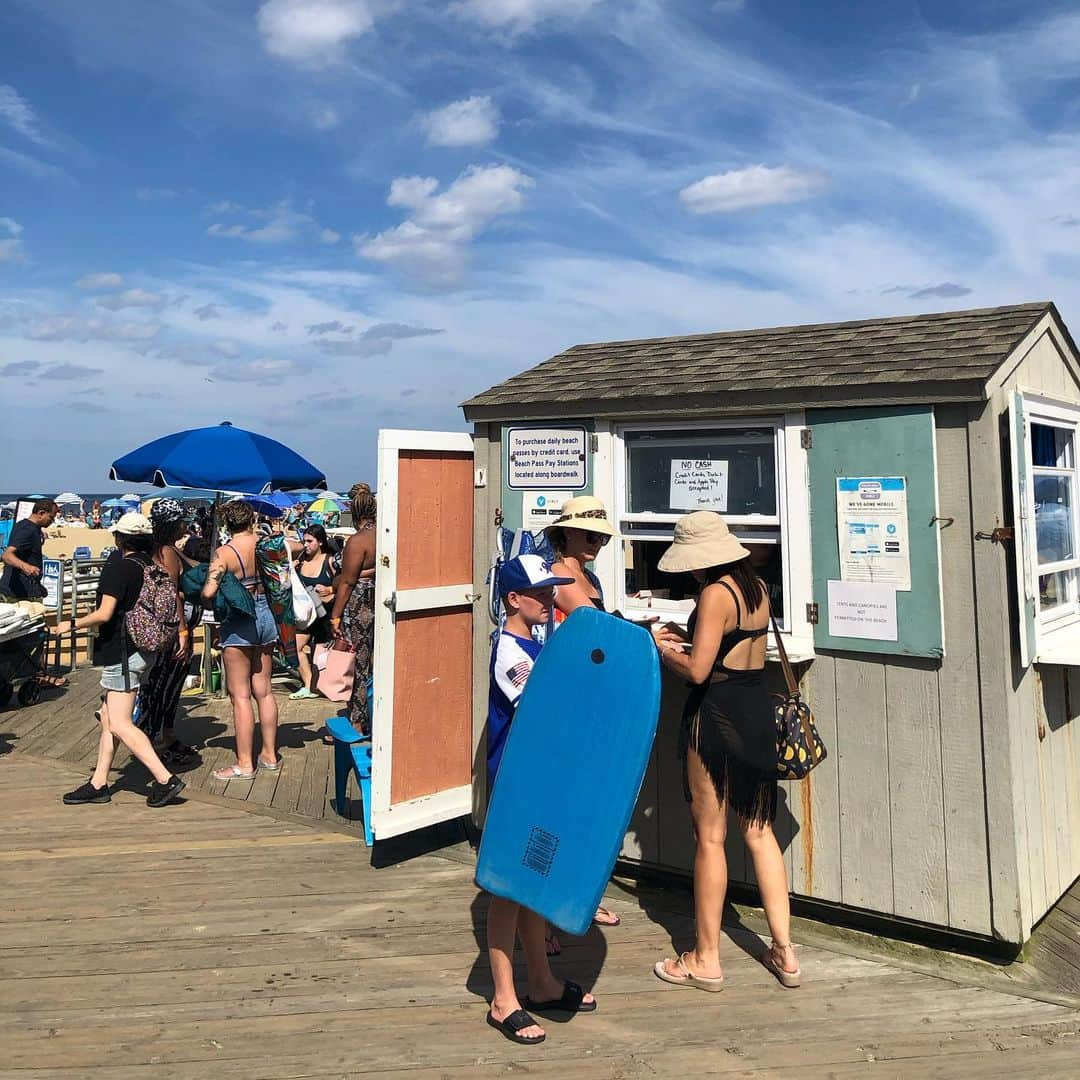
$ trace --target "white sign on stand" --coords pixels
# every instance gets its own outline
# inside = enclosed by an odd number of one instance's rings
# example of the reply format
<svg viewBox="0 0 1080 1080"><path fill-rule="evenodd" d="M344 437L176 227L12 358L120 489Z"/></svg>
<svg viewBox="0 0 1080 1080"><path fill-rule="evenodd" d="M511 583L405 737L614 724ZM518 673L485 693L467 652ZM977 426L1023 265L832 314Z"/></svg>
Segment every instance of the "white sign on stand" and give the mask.
<svg viewBox="0 0 1080 1080"><path fill-rule="evenodd" d="M729 463L725 460L697 459L672 459L670 469L669 506L673 509L690 511L711 510L723 513L728 509L728 481Z"/></svg>
<svg viewBox="0 0 1080 1080"><path fill-rule="evenodd" d="M41 583L46 592L42 602L46 608L56 610L59 605L59 589L62 566L61 560L43 559Z"/></svg>
<svg viewBox="0 0 1080 1080"><path fill-rule="evenodd" d="M551 525L561 513L562 507L574 494L569 491L527 491L522 494L522 529L533 532L542 531Z"/></svg>
<svg viewBox="0 0 1080 1080"><path fill-rule="evenodd" d="M512 489L548 489L556 487L578 490L587 487L587 433L583 427L562 428L512 428L507 431L507 486Z"/></svg>
<svg viewBox="0 0 1080 1080"><path fill-rule="evenodd" d="M837 477L837 516L841 580L848 582L868 582L891 585L895 590L910 591L911 581L906 479L902 477Z"/></svg>
<svg viewBox="0 0 1080 1080"><path fill-rule="evenodd" d="M828 624L830 637L845 637L886 641L898 641L895 586L886 584L829 580L828 585Z"/></svg>

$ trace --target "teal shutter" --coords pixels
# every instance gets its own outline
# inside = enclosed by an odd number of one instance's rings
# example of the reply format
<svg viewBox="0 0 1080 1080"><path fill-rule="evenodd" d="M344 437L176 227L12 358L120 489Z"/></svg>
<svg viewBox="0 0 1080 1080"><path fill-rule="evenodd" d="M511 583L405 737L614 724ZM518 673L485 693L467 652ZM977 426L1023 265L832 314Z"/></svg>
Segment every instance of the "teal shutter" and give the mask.
<svg viewBox="0 0 1080 1080"><path fill-rule="evenodd" d="M813 597L819 613L813 637L817 648L857 652L941 658L943 651L938 531L936 470L933 408L929 406L807 410L807 424L813 436L808 454L809 470ZM840 579L840 556L837 521L836 482L838 477L900 477L907 480L908 522L911 566L911 590L897 592L897 642L833 636L829 634L828 581Z"/></svg>
<svg viewBox="0 0 1080 1080"><path fill-rule="evenodd" d="M1010 449L1012 466L1015 569L1017 596L1017 609L1020 614L1019 647L1021 664L1026 668L1036 657L1036 584L1033 571L1034 538L1032 534L1032 520L1030 510L1028 429L1022 393L1014 392L1010 399L1009 410Z"/></svg>

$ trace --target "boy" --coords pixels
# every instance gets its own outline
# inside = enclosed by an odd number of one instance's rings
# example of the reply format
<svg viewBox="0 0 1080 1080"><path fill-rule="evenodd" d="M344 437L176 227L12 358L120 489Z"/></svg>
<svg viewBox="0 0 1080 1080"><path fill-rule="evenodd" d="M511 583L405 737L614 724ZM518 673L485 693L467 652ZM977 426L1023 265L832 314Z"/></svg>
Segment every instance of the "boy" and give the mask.
<svg viewBox="0 0 1080 1080"><path fill-rule="evenodd" d="M495 990L486 1022L517 1044L537 1044L543 1042L547 1034L522 1007L515 990L512 967L515 936L521 937L526 959L530 995L523 1000L533 1011L570 1013L595 1011L596 1000L575 983L557 979L551 971L545 946L546 919L512 901L491 896L487 924L488 949ZM555 586L572 583L572 579L552 575L551 568L538 555L527 554L508 561L500 568L498 585L507 614L505 625L494 645L491 662L488 737L489 791L493 786L516 708L541 645L531 637L532 627L547 624L554 604Z"/></svg>

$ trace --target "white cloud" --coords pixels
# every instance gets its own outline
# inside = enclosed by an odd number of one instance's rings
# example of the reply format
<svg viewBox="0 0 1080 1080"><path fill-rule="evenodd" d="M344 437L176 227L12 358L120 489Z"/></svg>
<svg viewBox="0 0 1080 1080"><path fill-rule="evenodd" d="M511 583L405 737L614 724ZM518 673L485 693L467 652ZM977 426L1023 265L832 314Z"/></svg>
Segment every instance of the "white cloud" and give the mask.
<svg viewBox="0 0 1080 1080"><path fill-rule="evenodd" d="M344 58L344 47L347 42L371 29L374 19L370 3L365 0L267 0L258 11L257 24L266 51L272 55L300 65L322 68L338 63Z"/></svg>
<svg viewBox="0 0 1080 1080"><path fill-rule="evenodd" d="M100 341L146 342L156 336L161 329L161 324L156 322L117 322L71 315L50 315L29 326L27 336L30 340L47 341L74 341L79 342Z"/></svg>
<svg viewBox="0 0 1080 1080"><path fill-rule="evenodd" d="M310 214L294 209L287 199L266 209L248 209L238 204L226 201L208 207L210 213L235 216L240 215L260 224L231 223L215 222L208 227L206 235L228 239L237 239L252 243L269 245L293 242L315 233L323 243L336 243L340 238L333 230L321 229L316 221ZM338 239L328 239L332 235Z"/></svg>
<svg viewBox="0 0 1080 1080"><path fill-rule="evenodd" d="M321 105L313 108L311 116L312 122L317 130L322 131L327 131L337 127L340 122L340 115L334 107L327 105Z"/></svg>
<svg viewBox="0 0 1080 1080"><path fill-rule="evenodd" d="M292 360L262 358L246 362L221 364L211 368L208 377L213 381L250 382L259 385L276 385L286 378L305 374L310 369L310 365L304 365Z"/></svg>
<svg viewBox="0 0 1080 1080"><path fill-rule="evenodd" d="M745 168L708 176L684 188L679 197L685 209L694 214L724 213L742 209L801 201L812 197L822 191L825 185L825 178L819 173L800 171L785 165L773 168L763 165L756 165Z"/></svg>
<svg viewBox="0 0 1080 1080"><path fill-rule="evenodd" d="M99 298L97 302L99 306L109 310L116 311L128 308L141 308L158 309L164 306L166 300L164 296L138 288L133 288L120 293L105 297Z"/></svg>
<svg viewBox="0 0 1080 1080"><path fill-rule="evenodd" d="M437 194L438 182L435 178L401 177L393 180L387 204L410 211L410 216L400 225L372 237L360 236L354 238L358 254L367 258L397 266L429 285L446 286L458 283L464 272L468 246L496 218L521 209L525 191L533 186L532 178L507 165L470 167L443 192Z"/></svg>
<svg viewBox="0 0 1080 1080"><path fill-rule="evenodd" d="M123 284L123 277L118 273L104 272L85 275L76 281L76 286L81 289L89 290L120 288Z"/></svg>
<svg viewBox="0 0 1080 1080"><path fill-rule="evenodd" d="M598 4L601 0L455 0L450 9L464 18L490 28L518 33L527 32L544 20L561 17L576 18L587 13Z"/></svg>
<svg viewBox="0 0 1080 1080"><path fill-rule="evenodd" d="M489 96L474 96L451 103L425 116L423 123L426 130L428 144L451 147L482 145L492 142L497 136L500 120L499 112Z"/></svg>
<svg viewBox="0 0 1080 1080"><path fill-rule="evenodd" d="M0 263L21 261L23 257L23 251L21 242L22 226L10 217L0 217Z"/></svg>
<svg viewBox="0 0 1080 1080"><path fill-rule="evenodd" d="M41 133L35 112L29 104L12 86L4 84L0 86L0 119L25 138L40 146L52 145L50 140Z"/></svg>

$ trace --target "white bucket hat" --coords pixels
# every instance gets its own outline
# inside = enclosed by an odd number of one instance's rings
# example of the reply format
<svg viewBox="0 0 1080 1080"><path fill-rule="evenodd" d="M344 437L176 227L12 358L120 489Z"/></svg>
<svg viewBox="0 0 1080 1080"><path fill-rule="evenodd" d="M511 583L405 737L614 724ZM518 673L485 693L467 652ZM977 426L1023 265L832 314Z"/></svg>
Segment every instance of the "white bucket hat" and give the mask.
<svg viewBox="0 0 1080 1080"><path fill-rule="evenodd" d="M679 519L675 526L673 544L664 552L658 563L659 570L672 573L706 569L732 563L748 557L750 553L730 531L724 519L717 513L710 511L698 511L686 515Z"/></svg>
<svg viewBox="0 0 1080 1080"><path fill-rule="evenodd" d="M589 531L613 537L618 535L608 519L608 513L602 501L594 496L584 495L570 499L563 505L560 515L546 527L550 529L556 527Z"/></svg>
<svg viewBox="0 0 1080 1080"><path fill-rule="evenodd" d="M115 524L112 531L131 536L151 536L153 531L150 520L141 513L132 511L123 514Z"/></svg>

